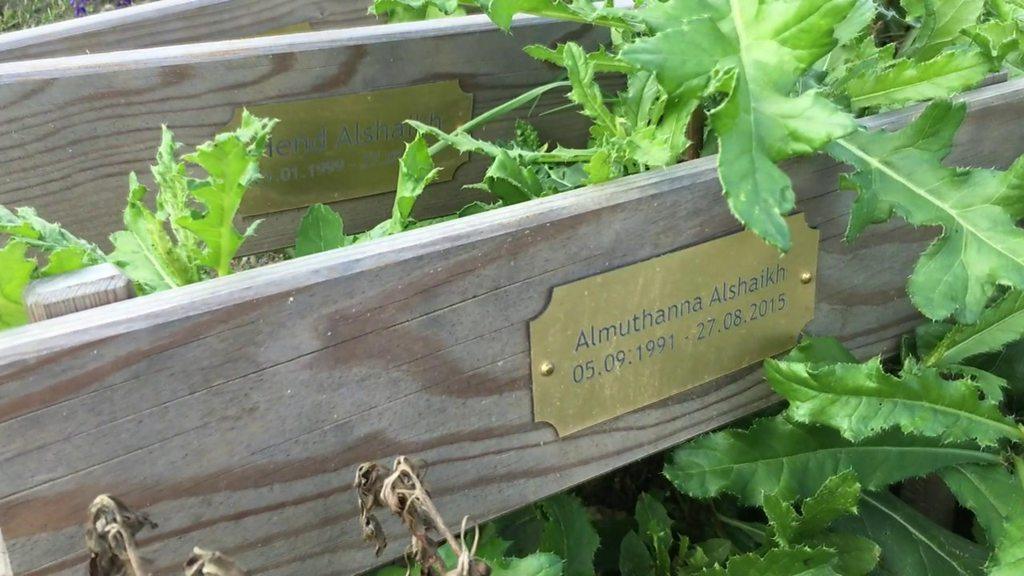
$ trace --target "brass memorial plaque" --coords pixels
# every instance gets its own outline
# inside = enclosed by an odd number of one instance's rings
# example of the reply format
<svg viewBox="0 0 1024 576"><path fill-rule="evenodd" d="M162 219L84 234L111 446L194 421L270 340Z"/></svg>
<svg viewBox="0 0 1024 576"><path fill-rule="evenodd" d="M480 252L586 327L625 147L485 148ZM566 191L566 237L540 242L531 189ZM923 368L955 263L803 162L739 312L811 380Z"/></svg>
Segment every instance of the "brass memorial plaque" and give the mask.
<svg viewBox="0 0 1024 576"><path fill-rule="evenodd" d="M396 187L398 160L404 151L406 142L415 138L415 130L403 122L411 118L450 131L471 119L473 96L460 90L457 80L429 84L333 97L248 106L249 111L255 115L279 119L261 166L262 180L247 193L240 209L242 215L249 216L395 191ZM467 159L450 149L434 157L436 165L443 168L437 181L451 180L455 169ZM237 127L242 116L239 108L227 129Z"/></svg>
<svg viewBox="0 0 1024 576"><path fill-rule="evenodd" d="M554 288L551 300L544 312L529 324L535 421L551 423L562 436L640 408L770 357L794 346L801 331L813 317L819 232L808 227L802 215L788 217L794 247L784 256L750 232L739 233Z"/></svg>

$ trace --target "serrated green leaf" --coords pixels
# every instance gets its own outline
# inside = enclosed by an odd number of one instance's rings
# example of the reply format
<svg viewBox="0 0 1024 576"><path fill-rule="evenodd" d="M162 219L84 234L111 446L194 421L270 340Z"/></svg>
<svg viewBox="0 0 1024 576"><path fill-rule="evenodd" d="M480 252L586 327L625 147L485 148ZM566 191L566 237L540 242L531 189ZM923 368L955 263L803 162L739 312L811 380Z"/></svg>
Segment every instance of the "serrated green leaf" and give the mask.
<svg viewBox="0 0 1024 576"><path fill-rule="evenodd" d="M774 494L764 494L762 501L762 506L772 530L772 535L780 547L787 547L793 544L797 535L800 519L793 505Z"/></svg>
<svg viewBox="0 0 1024 576"><path fill-rule="evenodd" d="M645 69L654 71L670 98L695 99L705 93L722 97L722 103L710 113L710 123L719 137L719 174L729 206L740 221L771 244L787 251L790 245L789 229L782 216L793 209L795 198L789 178L775 163L790 157L812 153L834 139L856 130L854 118L814 91L791 95L802 75L835 46L834 29L847 18L854 7L855 0L732 0L728 3L683 0L649 3L638 14L656 34L621 49L621 58Z"/></svg>
<svg viewBox="0 0 1024 576"><path fill-rule="evenodd" d="M881 556L881 549L878 544L864 537L851 534L835 533L829 532L808 540L806 544L812 547L828 548L836 552L837 562L836 567L838 572L844 576L866 576L874 571L878 564Z"/></svg>
<svg viewBox="0 0 1024 576"><path fill-rule="evenodd" d="M987 554L983 548L940 527L891 494L885 492L863 493L859 507L859 515L839 520L836 524L837 530L865 537L880 545L882 550L881 559L875 573L884 576L929 576L942 575L979 576L984 573L983 568Z"/></svg>
<svg viewBox="0 0 1024 576"><path fill-rule="evenodd" d="M930 59L955 42L963 29L975 25L983 14L985 7L985 0L914 0L910 2L903 0L909 16L923 19L922 23L912 36L911 40L903 51L921 61Z"/></svg>
<svg viewBox="0 0 1024 576"><path fill-rule="evenodd" d="M835 521L840 518L857 513L857 506L861 492L859 483L855 474L850 471L845 471L828 479L814 495L804 501L801 506L801 517L797 533L798 537L806 538L824 531Z"/></svg>
<svg viewBox="0 0 1024 576"><path fill-rule="evenodd" d="M798 422L824 425L837 429L847 438L856 442L893 428L899 428L905 433L934 437L943 443L973 440L987 446L1005 438L1024 441L1024 433L994 405L981 399L973 382L968 380L945 380L937 370L925 367L914 370L905 370L900 378L887 374L877 358L862 364L816 365L770 360L765 361L765 376L774 390L789 401L787 415Z"/></svg>
<svg viewBox="0 0 1024 576"><path fill-rule="evenodd" d="M57 275L81 269L89 266L92 262L90 254L80 247L76 246L70 246L68 247L60 248L53 252L49 255L47 264L40 272L40 276L45 277Z"/></svg>
<svg viewBox="0 0 1024 576"><path fill-rule="evenodd" d="M654 575L671 576L671 558L670 554L673 541L672 521L669 516L665 507L659 500L645 492L641 494L637 502L635 514L639 532L650 548L653 554L654 564Z"/></svg>
<svg viewBox="0 0 1024 576"><path fill-rule="evenodd" d="M728 576L840 576L836 570L838 562L835 551L824 548L813 549L805 548L784 548L770 550L762 556L751 553L730 557L726 570L716 573Z"/></svg>
<svg viewBox="0 0 1024 576"><path fill-rule="evenodd" d="M554 553L565 561L563 572L567 576L594 576L594 556L599 544L599 537L588 516L586 509L577 497L567 494L560 494L542 501L539 505L541 511L546 520L542 534L540 548L542 552Z"/></svg>
<svg viewBox="0 0 1024 576"><path fill-rule="evenodd" d="M592 119L594 123L592 130L596 129L608 134L615 134L617 130L617 121L604 102L604 97L595 77L596 72L594 63L589 60L585 51L578 44L570 42L563 45L563 64L567 72L572 88L568 98L580 107L582 113Z"/></svg>
<svg viewBox="0 0 1024 576"><path fill-rule="evenodd" d="M492 163L485 175L483 187L492 194L505 206L516 204L544 196L547 192L535 172L522 166L505 150L501 150Z"/></svg>
<svg viewBox="0 0 1024 576"><path fill-rule="evenodd" d="M149 190L139 183L135 174L131 173L129 179L129 194L123 217L126 230L116 232L109 237L114 248L108 259L119 266L138 287L142 293L150 293L186 285L200 279L197 273L176 249L162 221L144 205L143 201Z"/></svg>
<svg viewBox="0 0 1024 576"><path fill-rule="evenodd" d="M730 492L747 504L760 505L764 493L773 493L786 500L810 496L830 477L847 470L855 472L863 488L871 490L880 489L905 478L922 475L943 467L959 463L996 463L1000 457L968 446L943 446L930 439L906 436L898 433L886 433L858 443L851 442L832 429L796 424L778 417L759 420L747 430L728 430L711 434L690 442L674 450L664 472L680 491L702 499Z"/></svg>
<svg viewBox="0 0 1024 576"><path fill-rule="evenodd" d="M791 362L816 363L855 363L858 359L838 340L831 337L809 337L804 339L783 358Z"/></svg>
<svg viewBox="0 0 1024 576"><path fill-rule="evenodd" d="M1012 291L982 313L975 324L957 325L947 332L923 360L924 364L932 366L945 366L962 362L966 359L981 354L1000 350L1008 344L1024 337L1024 292Z"/></svg>
<svg viewBox="0 0 1024 576"><path fill-rule="evenodd" d="M858 110L873 107L894 107L914 102L949 97L976 85L986 77L992 65L990 60L980 50L967 50L945 51L926 61L921 62L908 59L899 59L877 66L861 69L846 81L845 90L853 108Z"/></svg>
<svg viewBox="0 0 1024 576"><path fill-rule="evenodd" d="M346 246L352 243L352 238L344 234L342 217L330 207L320 204L315 204L309 208L300 223L296 236L295 256L300 257Z"/></svg>
<svg viewBox="0 0 1024 576"><path fill-rule="evenodd" d="M988 576L1019 576L1024 573L1024 516L1017 516L1010 521L1005 528L1003 539L996 544L996 550Z"/></svg>
<svg viewBox="0 0 1024 576"><path fill-rule="evenodd" d="M188 180L185 163L180 161L176 157L177 150L181 147L180 143L175 142L173 132L166 126L162 126L161 141L156 156L156 163L149 168L158 187L156 198L157 218L169 222L172 233L177 241L177 250L182 254L182 258L193 267L197 266L202 257L198 238L193 232L179 225L178 221L182 218L190 215L192 211Z"/></svg>
<svg viewBox="0 0 1024 576"><path fill-rule="evenodd" d="M875 18L878 7L875 0L857 0L854 6L847 16L841 23L836 26L834 35L840 47L859 38L866 35L869 27Z"/></svg>
<svg viewBox="0 0 1024 576"><path fill-rule="evenodd" d="M1024 232L1017 228L1003 204L1013 183L1007 174L983 170L960 170L943 166L941 162L952 146L952 138L964 117L966 106L939 100L929 106L914 123L895 133L861 132L837 141L826 148L832 156L855 167L856 172L843 180L843 187L858 191L847 235L852 239L869 224L885 221L895 212L915 226L941 226L945 232L925 252L915 268L908 287L912 301L928 317L938 320L954 315L963 323L974 323L998 284L1024 288Z"/></svg>
<svg viewBox="0 0 1024 576"><path fill-rule="evenodd" d="M28 317L23 298L23 294L25 289L31 281L36 268L36 262L26 256L28 248L27 244L18 240L10 240L0 251L0 328L8 328L24 324L28 321Z"/></svg>
<svg viewBox="0 0 1024 576"><path fill-rule="evenodd" d="M548 553L535 553L523 558L503 559L492 564L491 576L562 576L564 563L557 555Z"/></svg>
<svg viewBox="0 0 1024 576"><path fill-rule="evenodd" d="M989 21L966 29L961 32L973 41L973 42L989 60L994 69L998 69L1011 53L1020 49L1020 39L1018 33L1019 27L1018 23L1011 21Z"/></svg>
<svg viewBox="0 0 1024 576"><path fill-rule="evenodd" d="M996 543L1004 540L1006 526L1016 518L1024 518L1024 485L1019 477L1001 465L957 465L941 470L939 474L955 496L958 502L972 511L988 537L989 542Z"/></svg>
<svg viewBox="0 0 1024 576"><path fill-rule="evenodd" d="M661 573L656 571L655 563L650 552L639 535L631 530L625 536L620 544L619 557L619 571L622 576L650 576Z"/></svg>
<svg viewBox="0 0 1024 576"><path fill-rule="evenodd" d="M239 128L232 132L219 134L212 141L199 145L194 152L184 157L186 161L195 163L207 172L206 179L189 179L189 193L204 206L201 213L195 212L177 217L174 223L195 234L203 243L201 262L222 276L231 273L231 262L247 235L253 232L252 227L243 234L234 228L234 220L245 193L249 187L259 179L259 163L276 120L257 118L244 110Z"/></svg>
<svg viewBox="0 0 1024 576"><path fill-rule="evenodd" d="M89 265L101 263L105 260L103 253L95 244L79 238L58 224L50 222L40 217L34 209L29 207L19 207L14 213L0 204L0 235L6 235L19 240L31 247L46 254L51 254L64 248L76 248L85 254L85 260Z"/></svg>

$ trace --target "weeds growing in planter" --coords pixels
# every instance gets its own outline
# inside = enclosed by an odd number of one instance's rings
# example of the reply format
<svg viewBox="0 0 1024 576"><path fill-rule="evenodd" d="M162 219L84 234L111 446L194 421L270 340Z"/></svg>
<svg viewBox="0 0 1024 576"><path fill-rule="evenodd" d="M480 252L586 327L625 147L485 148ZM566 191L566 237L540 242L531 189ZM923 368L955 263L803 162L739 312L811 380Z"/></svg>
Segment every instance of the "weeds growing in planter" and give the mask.
<svg viewBox="0 0 1024 576"><path fill-rule="evenodd" d="M241 232L235 229L234 219L245 192L259 177L259 162L275 121L257 118L245 112L238 130L219 135L179 159L176 154L180 145L165 126L152 174L159 187L155 198L156 212L147 207L149 191L132 172L129 178L129 192L124 214L125 230L113 233L110 238L114 249L109 254L59 226L41 219L32 208L20 208L15 213L0 205L0 235L7 235L7 240L0 253L0 329L26 323L27 315L22 297L25 287L34 279L71 271L96 263L111 262L120 267L135 283L139 292L145 294L181 286L231 272L231 262L244 240L253 234L258 222ZM185 170L189 164L205 172L205 178L190 177Z"/></svg>

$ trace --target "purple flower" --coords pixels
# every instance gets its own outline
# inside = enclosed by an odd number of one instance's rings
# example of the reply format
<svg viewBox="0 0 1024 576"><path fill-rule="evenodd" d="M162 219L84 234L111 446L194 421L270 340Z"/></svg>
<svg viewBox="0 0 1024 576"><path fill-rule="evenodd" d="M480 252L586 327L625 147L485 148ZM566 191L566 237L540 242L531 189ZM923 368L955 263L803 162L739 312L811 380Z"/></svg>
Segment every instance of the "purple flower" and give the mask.
<svg viewBox="0 0 1024 576"><path fill-rule="evenodd" d="M132 0L117 0L116 5L117 8L132 6Z"/></svg>
<svg viewBox="0 0 1024 576"><path fill-rule="evenodd" d="M79 17L87 15L87 7L90 0L70 0L70 5L74 11L75 17Z"/></svg>

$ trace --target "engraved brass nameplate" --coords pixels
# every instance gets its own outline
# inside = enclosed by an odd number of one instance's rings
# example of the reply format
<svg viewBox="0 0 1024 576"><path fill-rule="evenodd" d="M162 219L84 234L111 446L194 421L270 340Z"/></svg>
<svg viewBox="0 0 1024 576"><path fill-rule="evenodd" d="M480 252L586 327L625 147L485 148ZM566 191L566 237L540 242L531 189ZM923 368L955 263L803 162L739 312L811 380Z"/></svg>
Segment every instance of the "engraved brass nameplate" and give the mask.
<svg viewBox="0 0 1024 576"><path fill-rule="evenodd" d="M390 192L396 189L398 162L406 143L415 137L415 130L403 122L412 118L450 132L471 118L473 97L460 89L455 80L334 97L247 106L248 110L257 116L279 118L260 168L263 179L248 191L239 212L243 215L250 216ZM450 149L435 156L435 164L442 169L437 181L451 180L455 169L467 159ZM241 116L240 108L227 128L238 127Z"/></svg>
<svg viewBox="0 0 1024 576"><path fill-rule="evenodd" d="M813 317L819 232L809 228L801 214L788 218L794 247L784 256L750 232L742 232L554 288L550 302L544 312L529 324L535 421L551 423L562 436L643 407L770 357L794 346L801 331Z"/></svg>

